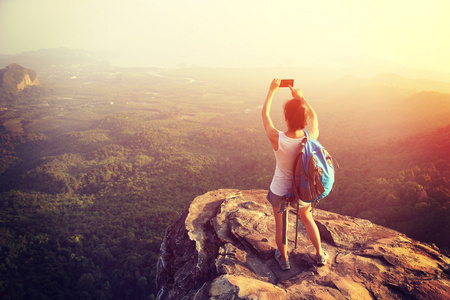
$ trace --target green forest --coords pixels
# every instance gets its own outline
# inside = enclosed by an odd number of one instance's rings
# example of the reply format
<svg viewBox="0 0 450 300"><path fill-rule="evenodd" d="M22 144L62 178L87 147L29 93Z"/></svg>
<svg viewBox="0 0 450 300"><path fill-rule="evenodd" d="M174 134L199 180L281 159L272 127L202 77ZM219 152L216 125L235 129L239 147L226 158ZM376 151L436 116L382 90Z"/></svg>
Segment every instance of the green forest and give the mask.
<svg viewBox="0 0 450 300"><path fill-rule="evenodd" d="M252 77L249 70L225 70L181 69L169 71L136 69L90 72L76 69L77 78L66 72L38 72L40 80L49 87L50 93L0 111L0 299L154 299L156 295L155 275L160 246L167 228L195 197L209 191L221 188L246 189L268 189L275 163L271 147L263 131L259 107L263 102L272 75L266 70ZM376 82L369 81L347 86L335 81L317 83L309 93L306 85L304 92L319 114L320 140L339 164L334 191L318 204L318 208L370 220L374 223L395 229L421 241L435 244L444 251L450 250L450 193L448 181L450 177L450 125L448 119L450 95L445 93L415 91L379 84L379 77ZM282 128L281 104L290 95L282 90L273 109L274 121ZM388 109L379 104L393 103Z"/></svg>

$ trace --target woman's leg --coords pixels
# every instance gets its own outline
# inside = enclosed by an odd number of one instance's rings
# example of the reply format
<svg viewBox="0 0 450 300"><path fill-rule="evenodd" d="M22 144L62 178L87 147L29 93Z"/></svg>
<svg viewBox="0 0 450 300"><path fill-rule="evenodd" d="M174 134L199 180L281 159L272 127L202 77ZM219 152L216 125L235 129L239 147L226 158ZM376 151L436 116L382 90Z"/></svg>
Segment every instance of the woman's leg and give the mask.
<svg viewBox="0 0 450 300"><path fill-rule="evenodd" d="M279 212L280 208L278 207L273 206L272 205L275 218L276 226L276 242L278 249L281 254L282 261L288 261L287 250L287 245L286 245L282 243L283 219L282 220L283 214Z"/></svg>
<svg viewBox="0 0 450 300"><path fill-rule="evenodd" d="M322 249L321 244L320 234L317 226L313 218L311 209L311 205L310 205L300 208L299 209L299 215L306 228L307 234L309 238L316 250L316 255L322 255L323 253Z"/></svg>

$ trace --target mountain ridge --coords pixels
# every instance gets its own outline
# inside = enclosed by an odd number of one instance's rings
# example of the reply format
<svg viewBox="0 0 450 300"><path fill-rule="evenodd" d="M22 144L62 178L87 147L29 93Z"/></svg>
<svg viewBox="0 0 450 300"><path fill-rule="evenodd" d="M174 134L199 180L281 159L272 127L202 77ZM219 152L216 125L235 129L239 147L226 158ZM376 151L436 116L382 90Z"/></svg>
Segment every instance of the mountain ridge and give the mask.
<svg viewBox="0 0 450 300"><path fill-rule="evenodd" d="M29 51L20 53L13 55L0 55L0 65L7 65L15 62L21 64L30 66L34 68L46 69L52 66L61 65L69 66L73 64L80 64L95 65L101 62L104 64L110 64L104 59L111 57L112 54L108 52L91 51L80 49L73 49L65 47L61 47L59 48L44 48L34 51Z"/></svg>

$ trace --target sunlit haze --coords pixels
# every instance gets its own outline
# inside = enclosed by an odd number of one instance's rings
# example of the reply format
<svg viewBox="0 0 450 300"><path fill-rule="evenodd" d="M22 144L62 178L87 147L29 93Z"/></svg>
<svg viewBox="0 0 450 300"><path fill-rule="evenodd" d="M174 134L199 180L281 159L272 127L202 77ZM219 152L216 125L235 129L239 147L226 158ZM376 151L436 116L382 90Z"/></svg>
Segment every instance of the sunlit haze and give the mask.
<svg viewBox="0 0 450 300"><path fill-rule="evenodd" d="M94 51L107 51L113 54L111 61L114 65L132 66L175 67L184 66L239 67L295 66L340 68L353 64L377 65L381 62L410 68L450 72L450 40L449 1L441 0L414 1L398 0L365 1L357 0L296 1L292 0L268 1L248 1L234 0L220 1L198 0L185 1L177 0L131 0L127 1L109 0L0 0L0 54L14 54L46 48L64 47Z"/></svg>

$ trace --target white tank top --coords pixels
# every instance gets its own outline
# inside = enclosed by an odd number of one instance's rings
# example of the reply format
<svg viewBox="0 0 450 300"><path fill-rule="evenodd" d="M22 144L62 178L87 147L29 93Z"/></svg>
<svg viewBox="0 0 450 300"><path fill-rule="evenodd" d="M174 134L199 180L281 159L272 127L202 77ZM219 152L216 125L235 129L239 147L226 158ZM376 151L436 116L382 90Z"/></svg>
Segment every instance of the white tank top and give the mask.
<svg viewBox="0 0 450 300"><path fill-rule="evenodd" d="M293 163L298 152L299 146L304 137L298 138L291 138L286 136L284 132L279 132L278 150L274 152L276 159L276 166L274 175L271 183L270 188L273 194L280 196L286 195L289 191L292 184L291 180L292 176Z"/></svg>

